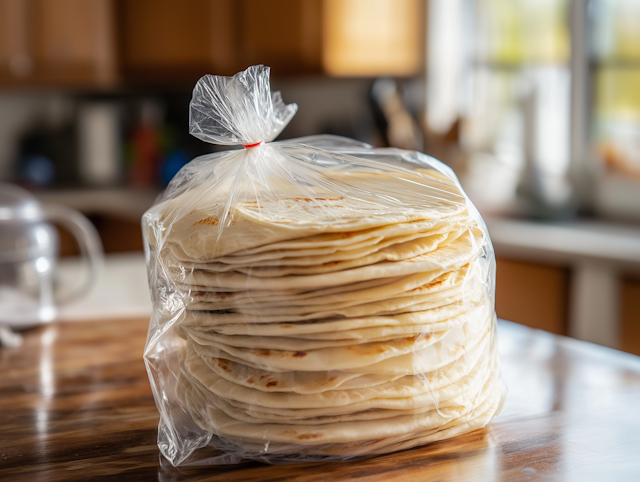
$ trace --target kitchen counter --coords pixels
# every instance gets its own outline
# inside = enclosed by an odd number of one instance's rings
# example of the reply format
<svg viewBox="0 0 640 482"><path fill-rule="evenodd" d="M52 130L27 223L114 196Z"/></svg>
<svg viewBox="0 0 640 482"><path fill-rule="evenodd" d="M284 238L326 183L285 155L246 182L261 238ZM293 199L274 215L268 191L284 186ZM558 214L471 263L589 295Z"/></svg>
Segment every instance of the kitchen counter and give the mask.
<svg viewBox="0 0 640 482"><path fill-rule="evenodd" d="M256 464L211 468L173 468L160 456L156 444L157 415L142 357L148 320L140 318L69 323L56 323L27 332L22 348L0 348L0 479L4 481L150 480L235 481L320 481L363 480L367 481L492 480L540 480L576 481L603 480L640 480L640 417L636 416L640 400L640 358L617 351L500 321L499 341L504 378L510 390L503 412L488 427L457 438L372 459L339 463L322 463L270 466Z"/></svg>

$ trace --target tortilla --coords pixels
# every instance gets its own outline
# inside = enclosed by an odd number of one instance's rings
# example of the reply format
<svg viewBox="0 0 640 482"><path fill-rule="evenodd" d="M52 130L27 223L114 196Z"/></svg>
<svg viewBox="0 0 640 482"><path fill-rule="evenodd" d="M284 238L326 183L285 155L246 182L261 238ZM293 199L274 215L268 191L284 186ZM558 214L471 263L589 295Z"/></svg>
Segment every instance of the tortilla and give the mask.
<svg viewBox="0 0 640 482"><path fill-rule="evenodd" d="M412 174L408 171L394 172L378 172L308 171L309 188L291 178L287 171L265 172L263 180L253 180L244 176L242 185L230 181L242 167L230 167L213 190L209 184L192 188L151 208L145 215L150 241L159 253L164 245L178 245L187 257L195 260L212 259L236 252L283 241L330 233L351 233L384 226L420 221L430 221L458 215L466 211L466 199L456 184ZM394 193L396 201L391 203L379 197L384 192ZM233 189L236 202L230 203L227 195Z"/></svg>
<svg viewBox="0 0 640 482"><path fill-rule="evenodd" d="M430 333L395 340L304 351L266 350L233 347L210 341L206 346L194 343L194 349L203 357L223 358L243 364L274 372L299 371L339 370L359 373L400 374L425 373L433 369L442 367L469 350L470 346L490 329L489 319L483 322L466 323L445 332Z"/></svg>
<svg viewBox="0 0 640 482"><path fill-rule="evenodd" d="M341 458L349 456L384 454L406 449L461 435L483 427L500 411L504 398L504 386L498 382L491 396L476 408L461 417L450 420L445 424L435 429L424 430L413 433L384 438L350 443L336 444L328 444L313 446L304 446L299 444L264 442L249 442L239 439L230 439L239 449L246 453L267 454L291 454L337 456ZM208 424L202 417L201 422L203 429L207 430Z"/></svg>
<svg viewBox="0 0 640 482"><path fill-rule="evenodd" d="M493 372L487 377L481 377L480 389L467 394L463 392L451 405L416 414L399 415L373 420L361 420L322 424L296 424L266 423L260 424L241 422L229 416L219 409L210 404L206 405L210 430L236 440L240 439L245 441L268 440L272 443L296 443L302 445L319 445L329 443L345 443L401 436L405 438L410 434L438 428L445 425L453 419L458 419L480 407L487 401L491 402L492 396L499 386L497 375Z"/></svg>
<svg viewBox="0 0 640 482"><path fill-rule="evenodd" d="M440 247L444 247L454 241L462 235L465 230L460 229L440 234L414 235L390 239L380 243L362 248L348 250L321 256L303 256L289 257L291 252L285 253L281 251L274 252L272 256L281 256L280 259L258 262L248 262L232 264L228 264L221 262L199 263L184 263L167 256L166 263L169 268L176 268L180 271L187 270L197 270L205 272L221 273L235 271L249 275L265 278L293 275L303 275L329 273L377 263L381 261L396 261L410 258L429 253Z"/></svg>
<svg viewBox="0 0 640 482"><path fill-rule="evenodd" d="M302 292L286 292L278 293L271 291L212 292L193 292L188 295L191 300L196 301L215 303L217 309L228 309L240 305L258 304L262 306L300 306L321 305L335 307L346 302L351 302L355 304L370 301L387 299L402 295L417 294L440 291L458 286L472 277L468 275L468 266L457 270L445 272L441 271L434 271L426 273L418 273L413 275L359 282L344 286L340 289L332 288Z"/></svg>
<svg viewBox="0 0 640 482"><path fill-rule="evenodd" d="M481 242L467 232L455 241L442 249L406 260L397 262L389 261L339 272L305 276L286 276L275 278L258 278L240 273L211 273L197 270L192 272L176 270L168 270L174 279L179 282L199 286L209 286L219 288L232 288L248 290L263 290L316 289L348 284L366 280L404 276L423 272L458 269L475 259L479 252Z"/></svg>

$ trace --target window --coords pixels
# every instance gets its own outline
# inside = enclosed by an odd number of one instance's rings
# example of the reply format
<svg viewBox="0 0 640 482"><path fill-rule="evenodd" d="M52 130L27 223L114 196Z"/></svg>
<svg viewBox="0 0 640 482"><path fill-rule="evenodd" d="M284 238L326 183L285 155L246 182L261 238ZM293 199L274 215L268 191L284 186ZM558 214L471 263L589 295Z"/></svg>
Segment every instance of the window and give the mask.
<svg viewBox="0 0 640 482"><path fill-rule="evenodd" d="M458 165L458 172L465 189L480 208L490 212L518 212L532 216L554 217L572 212L579 201L587 209L594 207L604 214L630 213L636 205L640 217L640 2L635 0L443 0L429 0L427 125L431 131L443 134L455 124L459 123L459 148L464 162ZM626 191L620 187L621 182L629 186Z"/></svg>

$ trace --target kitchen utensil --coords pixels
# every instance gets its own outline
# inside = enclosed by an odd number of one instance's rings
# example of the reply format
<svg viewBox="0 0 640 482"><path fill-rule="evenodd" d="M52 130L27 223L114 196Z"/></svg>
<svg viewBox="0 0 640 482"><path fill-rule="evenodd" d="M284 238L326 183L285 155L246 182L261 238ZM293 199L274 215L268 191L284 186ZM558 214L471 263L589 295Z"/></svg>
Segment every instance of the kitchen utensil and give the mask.
<svg viewBox="0 0 640 482"><path fill-rule="evenodd" d="M57 305L82 297L93 285L103 264L103 252L100 238L92 224L80 213L64 206L51 204L43 205L29 192L17 186L0 183L0 324L15 328L24 328L55 320L57 315ZM77 288L66 292L65 296L57 296L62 290L56 289L54 275L58 256L59 242L57 231L50 222L56 222L68 229L76 238L83 256L89 263L88 279Z"/></svg>

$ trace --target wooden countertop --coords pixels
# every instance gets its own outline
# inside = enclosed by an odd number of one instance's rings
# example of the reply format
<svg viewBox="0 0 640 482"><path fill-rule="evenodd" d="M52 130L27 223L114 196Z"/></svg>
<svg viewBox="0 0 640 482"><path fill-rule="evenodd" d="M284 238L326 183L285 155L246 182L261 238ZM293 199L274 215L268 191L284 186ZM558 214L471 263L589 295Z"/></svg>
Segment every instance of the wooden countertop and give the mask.
<svg viewBox="0 0 640 482"><path fill-rule="evenodd" d="M510 389L503 413L486 428L458 438L407 451L356 462L275 466L255 464L231 467L174 469L159 454L156 444L157 415L142 358L148 320L144 319L53 324L27 333L24 346L18 349L0 348L0 481L46 481L108 480L281 481L363 480L367 481L514 480L586 481L591 480L640 480L640 358L604 348L501 321L499 337L505 381Z"/></svg>

